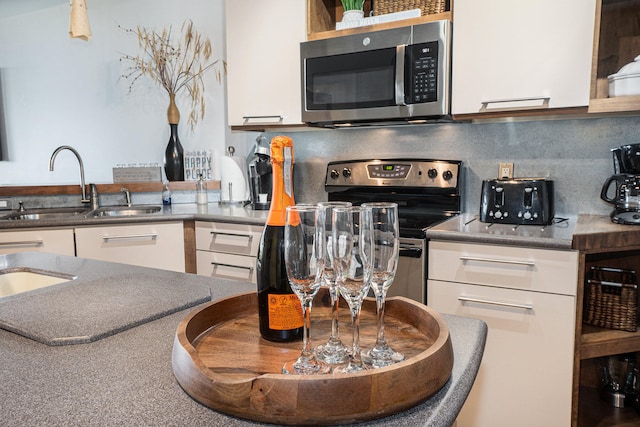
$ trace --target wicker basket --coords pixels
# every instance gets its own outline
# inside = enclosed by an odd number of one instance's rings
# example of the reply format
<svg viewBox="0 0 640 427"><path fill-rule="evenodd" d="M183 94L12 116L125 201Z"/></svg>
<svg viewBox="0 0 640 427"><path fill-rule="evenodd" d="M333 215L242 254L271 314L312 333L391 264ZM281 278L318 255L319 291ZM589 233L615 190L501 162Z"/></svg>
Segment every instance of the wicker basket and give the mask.
<svg viewBox="0 0 640 427"><path fill-rule="evenodd" d="M587 324L604 328L635 332L637 328L638 312L638 289L635 271L603 267L591 267L586 283L583 321Z"/></svg>
<svg viewBox="0 0 640 427"><path fill-rule="evenodd" d="M446 0L373 0L373 11L375 16L391 13L420 8L421 10L421 14L426 15L445 12L446 8Z"/></svg>

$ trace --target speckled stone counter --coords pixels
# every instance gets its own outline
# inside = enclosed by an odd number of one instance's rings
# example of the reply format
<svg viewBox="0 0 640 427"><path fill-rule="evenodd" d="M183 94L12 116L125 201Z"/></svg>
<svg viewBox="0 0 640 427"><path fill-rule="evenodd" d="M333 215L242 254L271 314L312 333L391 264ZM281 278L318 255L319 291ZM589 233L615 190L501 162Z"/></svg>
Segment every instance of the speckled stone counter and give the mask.
<svg viewBox="0 0 640 427"><path fill-rule="evenodd" d="M5 330L0 330L0 393L2 397L2 423L6 426L41 425L201 425L248 426L263 425L226 416L211 410L192 400L177 384L171 366L172 345L178 324L191 310L187 309L152 320L89 343L61 346L50 346ZM444 315L450 331L454 354L454 364L451 378L439 392L426 402L400 414L358 425L363 426L448 426L453 423L473 383L482 357L487 330L485 322L460 316ZM256 285L96 261L92 261L100 267L92 269L93 278L113 276L143 271L154 277L165 274L169 277L178 274L182 283L207 284L213 300L238 293L254 290ZM54 255L38 254L34 260L65 268L79 259ZM12 268L12 255L0 256L0 268ZM68 300L68 310L74 311L76 302Z"/></svg>
<svg viewBox="0 0 640 427"><path fill-rule="evenodd" d="M1 218L12 211L6 211L0 212L0 231L5 230L40 227L64 227L87 226L102 224L138 223L151 222L180 221L195 220L229 222L260 225L264 225L269 211L253 210L247 207L232 205L223 206L216 202L201 206L194 203L190 204L177 204L162 206L162 210L157 213L132 216L124 216L84 217L84 215L74 215L66 217L32 220L7 220Z"/></svg>
<svg viewBox="0 0 640 427"><path fill-rule="evenodd" d="M447 240L491 244L532 247L554 249L572 249L573 232L577 221L576 217L570 217L546 226L529 225L489 224L480 222L477 215L463 214L433 226L427 230L427 238L435 240Z"/></svg>

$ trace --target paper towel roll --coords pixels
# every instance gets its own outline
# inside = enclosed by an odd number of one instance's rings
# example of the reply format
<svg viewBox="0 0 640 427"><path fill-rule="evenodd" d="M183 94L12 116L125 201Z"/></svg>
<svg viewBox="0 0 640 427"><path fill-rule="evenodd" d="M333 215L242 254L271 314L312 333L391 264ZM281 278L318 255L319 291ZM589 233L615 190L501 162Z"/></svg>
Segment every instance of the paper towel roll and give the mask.
<svg viewBox="0 0 640 427"><path fill-rule="evenodd" d="M243 202L249 200L246 169L241 157L229 156L223 156L220 162L221 184L221 202Z"/></svg>

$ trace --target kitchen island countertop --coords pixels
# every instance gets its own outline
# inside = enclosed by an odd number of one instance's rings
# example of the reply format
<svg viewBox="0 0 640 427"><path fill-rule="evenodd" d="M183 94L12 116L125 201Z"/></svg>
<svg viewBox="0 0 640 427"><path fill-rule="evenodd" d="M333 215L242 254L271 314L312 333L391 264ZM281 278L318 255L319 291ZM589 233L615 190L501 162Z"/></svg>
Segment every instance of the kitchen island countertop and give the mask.
<svg viewBox="0 0 640 427"><path fill-rule="evenodd" d="M59 346L49 346L5 330L0 330L0 354L2 378L0 388L3 399L3 425L203 425L252 426L260 424L227 416L209 409L192 400L177 384L171 366L172 347L177 326L192 309L186 309L130 328L90 343ZM410 425L447 426L452 424L472 385L482 357L487 330L486 324L479 320L450 315L443 315L449 327L454 351L454 364L451 378L439 392L427 401L400 414L358 425L363 426L405 426ZM78 268L77 258L44 254L26 253L18 257L8 255L0 256L1 268L36 267L46 257L61 270L75 268L80 280L83 274L82 267ZM254 290L256 286L248 283L208 279L213 300L234 294ZM152 270L127 265L93 261L102 267L92 275L124 274ZM184 283L202 284L204 278L184 273ZM141 277L157 277L163 271L153 270ZM74 301L68 301L68 310L74 310Z"/></svg>

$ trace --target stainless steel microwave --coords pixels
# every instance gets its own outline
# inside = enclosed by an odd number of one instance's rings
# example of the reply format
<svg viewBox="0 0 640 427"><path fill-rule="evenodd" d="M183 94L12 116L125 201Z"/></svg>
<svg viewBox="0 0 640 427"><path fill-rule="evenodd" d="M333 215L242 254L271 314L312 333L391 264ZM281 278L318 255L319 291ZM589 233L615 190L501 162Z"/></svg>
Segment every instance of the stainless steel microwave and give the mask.
<svg viewBox="0 0 640 427"><path fill-rule="evenodd" d="M300 44L302 81L302 120L312 125L334 127L342 125L362 125L390 121L413 122L450 116L450 94L451 22L443 20L411 26L305 42Z"/></svg>

